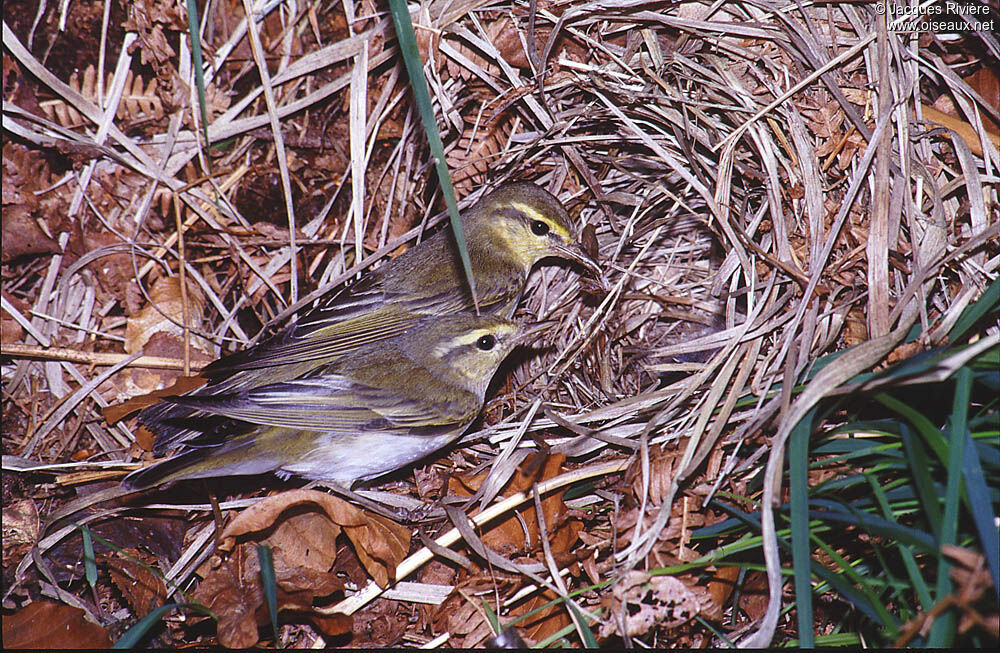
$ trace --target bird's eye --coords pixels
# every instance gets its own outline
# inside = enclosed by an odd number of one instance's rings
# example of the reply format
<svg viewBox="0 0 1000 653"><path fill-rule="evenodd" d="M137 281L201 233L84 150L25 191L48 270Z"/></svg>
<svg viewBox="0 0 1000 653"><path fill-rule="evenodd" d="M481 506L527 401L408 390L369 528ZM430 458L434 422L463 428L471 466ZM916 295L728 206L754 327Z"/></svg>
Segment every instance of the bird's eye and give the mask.
<svg viewBox="0 0 1000 653"><path fill-rule="evenodd" d="M532 233L537 236L542 236L546 235L549 231L550 227L547 223L541 220L533 220L530 226Z"/></svg>
<svg viewBox="0 0 1000 653"><path fill-rule="evenodd" d="M483 351L490 351L495 347L496 341L495 337L492 335L482 335L476 342L477 348Z"/></svg>

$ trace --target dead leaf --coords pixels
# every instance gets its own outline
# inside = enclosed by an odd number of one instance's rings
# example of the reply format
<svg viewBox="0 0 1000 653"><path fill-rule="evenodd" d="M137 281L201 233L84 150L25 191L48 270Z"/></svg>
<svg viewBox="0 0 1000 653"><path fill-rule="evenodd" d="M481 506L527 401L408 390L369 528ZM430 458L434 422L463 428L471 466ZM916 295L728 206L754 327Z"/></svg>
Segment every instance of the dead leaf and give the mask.
<svg viewBox="0 0 1000 653"><path fill-rule="evenodd" d="M4 344L19 342L23 338L24 332L19 322L16 321L13 316L4 309L0 314L0 341ZM3 292L3 298L8 301L23 315L27 314L30 309L28 304L16 296Z"/></svg>
<svg viewBox="0 0 1000 653"><path fill-rule="evenodd" d="M113 556L109 555L106 559L111 579L134 610L138 617L143 617L157 607L164 604L167 594L167 590L164 582L161 577L133 559L141 556L137 549L130 549Z"/></svg>
<svg viewBox="0 0 1000 653"><path fill-rule="evenodd" d="M384 588L395 579L396 566L406 557L409 549L410 533L408 529L384 517L373 514L366 514L368 521L360 526L345 526L345 532L354 545L355 551L362 563L379 586Z"/></svg>
<svg viewBox="0 0 1000 653"><path fill-rule="evenodd" d="M259 641L258 627L269 622L260 576L257 543L247 542L237 546L228 558L209 572L193 594L194 598L209 607L218 617L218 642L229 648L244 648L253 646ZM334 574L306 567L289 565L279 550L275 549L273 558L275 579L278 587L277 606L280 613L298 613L311 620L329 636L351 631L351 617L327 619L314 614L313 601L343 590L343 583Z"/></svg>
<svg viewBox="0 0 1000 653"><path fill-rule="evenodd" d="M482 538L484 543L504 554L525 553L535 550L540 546L538 521L533 502L528 501L517 511L521 519L514 515L488 528ZM553 553L559 559L559 554L570 552L578 537L583 522L573 519L566 519L567 509L562 501L563 491L547 495L541 503ZM547 456L539 453L527 458L501 493L503 497L531 489L532 485L558 475L561 471L565 456L561 454ZM449 485L449 495L472 496L479 488L489 472L485 472L475 476L453 477Z"/></svg>
<svg viewBox="0 0 1000 653"><path fill-rule="evenodd" d="M247 648L256 644L259 638L255 613L257 608L264 603L263 594L258 581L259 575L256 556L234 555L225 563L221 565L205 577L193 594L194 599L206 605L218 618L217 631L220 644L230 648ZM252 571L248 573L247 566L252 566Z"/></svg>
<svg viewBox="0 0 1000 653"><path fill-rule="evenodd" d="M759 620L766 612L768 599L767 578L762 572L751 571L746 576L739 595L739 607L751 621Z"/></svg>
<svg viewBox="0 0 1000 653"><path fill-rule="evenodd" d="M2 622L3 645L5 649L109 649L112 643L106 629L85 619L83 610L62 604L45 601L34 601L12 615L4 615Z"/></svg>
<svg viewBox="0 0 1000 653"><path fill-rule="evenodd" d="M179 276L157 278L149 291L150 303L143 307L137 314L130 316L126 325L126 339L124 347L127 353L133 353L144 348L153 336L158 333L166 333L180 338L182 343L184 330L182 326L185 317L184 300L181 290ZM187 319L190 326L199 328L203 319L205 301L200 289L193 282L187 284ZM210 345L200 338L192 336L190 340L193 347L207 353L211 351ZM131 275L131 263L128 269Z"/></svg>
<svg viewBox="0 0 1000 653"><path fill-rule="evenodd" d="M707 594L704 588L689 586L676 576L652 576L643 571L633 570L615 585L611 595L606 598L608 617L602 624L599 637L605 638L617 633L623 621L627 636L634 637L644 635L655 627L676 628L702 613Z"/></svg>
<svg viewBox="0 0 1000 653"><path fill-rule="evenodd" d="M321 509L331 523L328 530L330 540L334 540L342 528L354 546L355 551L369 573L381 587L386 587L394 578L396 567L409 550L409 530L387 519L366 512L341 499L322 492L311 490L294 490L263 499L241 513L227 527L222 534L220 548L229 551L235 542L235 537L270 528L282 513L290 508L307 505L313 505Z"/></svg>
<svg viewBox="0 0 1000 653"><path fill-rule="evenodd" d="M112 426L130 415L158 402L163 397L180 395L200 387L207 383L208 379L199 375L180 377L169 387L139 395L114 405L108 406L103 409L103 415L108 425Z"/></svg>
<svg viewBox="0 0 1000 653"><path fill-rule="evenodd" d="M523 637L538 642L561 630L572 622L564 603L556 603L519 622L518 626ZM539 592L510 611L511 616L515 617L530 613L558 597L550 590Z"/></svg>
<svg viewBox="0 0 1000 653"><path fill-rule="evenodd" d="M2 224L2 261L6 263L22 256L59 253L60 249L58 244L43 231L26 205L20 204L5 205L0 213Z"/></svg>
<svg viewBox="0 0 1000 653"><path fill-rule="evenodd" d="M4 506L2 512L2 540L3 566L6 567L13 563L18 562L27 554L38 540L40 528L40 522L37 507L32 499L27 498L15 501L9 505Z"/></svg>

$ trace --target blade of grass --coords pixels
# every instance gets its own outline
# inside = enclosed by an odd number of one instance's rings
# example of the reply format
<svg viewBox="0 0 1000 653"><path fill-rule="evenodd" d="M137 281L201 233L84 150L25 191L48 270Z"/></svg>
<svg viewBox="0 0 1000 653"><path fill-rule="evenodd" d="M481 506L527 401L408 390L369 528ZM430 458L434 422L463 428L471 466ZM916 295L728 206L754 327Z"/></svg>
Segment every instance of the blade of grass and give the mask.
<svg viewBox="0 0 1000 653"><path fill-rule="evenodd" d="M927 521L933 531L936 538L941 539L941 513L937 494L934 490L933 479L930 474L931 464L922 445L905 423L900 423L900 433L915 488L920 498L921 505L927 517ZM926 609L930 608L930 604L925 604Z"/></svg>
<svg viewBox="0 0 1000 653"><path fill-rule="evenodd" d="M921 573L915 557L910 549L902 543L894 540L887 540L892 543L899 552L901 556L910 581L910 586L915 589L923 610L929 610L932 605L932 598L928 587ZM881 508L884 516L889 521L893 516L893 510L887 497L874 475L868 474L867 477L874 497ZM888 570L888 566L882 566Z"/></svg>
<svg viewBox="0 0 1000 653"><path fill-rule="evenodd" d="M883 604L867 579L861 576L850 564L831 547L822 540L814 535L810 539L823 549L836 565L840 567L843 573L836 573L814 561L812 565L813 572L856 608L882 627L894 632L898 630L898 621L891 615Z"/></svg>
<svg viewBox="0 0 1000 653"><path fill-rule="evenodd" d="M949 342L958 342L977 321L989 312L1000 310L1000 278L994 280L976 302L964 310L948 334Z"/></svg>
<svg viewBox="0 0 1000 653"><path fill-rule="evenodd" d="M266 544L258 544L256 548L259 562L262 588L270 619L276 647L281 648L278 629L277 612L277 585L271 548Z"/></svg>
<svg viewBox="0 0 1000 653"><path fill-rule="evenodd" d="M884 393L880 393L875 396L876 400L905 417L918 431L937 456L942 463L947 464L949 459L948 454L948 444L940 430L925 416L897 398Z"/></svg>
<svg viewBox="0 0 1000 653"><path fill-rule="evenodd" d="M500 623L499 615L493 609L485 599L481 600L486 617L495 636L498 635L504 630Z"/></svg>
<svg viewBox="0 0 1000 653"><path fill-rule="evenodd" d="M448 210L452 228L454 233L463 267L477 313L479 309L475 283L463 229L459 216L453 188L425 77L406 0L390 0L389 2L401 53L411 82L411 87L427 136L438 177Z"/></svg>
<svg viewBox="0 0 1000 653"><path fill-rule="evenodd" d="M791 533L793 567L795 571L794 582L799 639L803 647L810 648L814 647L813 617L810 566L808 499L809 438L812 430L816 408L814 407L793 429L789 437L788 453L789 457Z"/></svg>
<svg viewBox="0 0 1000 653"><path fill-rule="evenodd" d="M946 544L956 544L958 527L959 507L962 489L962 465L967 434L968 406L973 378L971 369L965 366L958 371L955 378L956 384L952 409L947 468L947 483L939 546ZM927 646L936 647L950 646L954 639L956 627L956 616L954 611L948 611L938 617L932 625ZM952 565L947 557L939 553L939 561L935 597L938 602L942 600L953 590L949 574Z"/></svg>
<svg viewBox="0 0 1000 653"><path fill-rule="evenodd" d="M196 0L186 0L189 37L196 85L197 89L202 131L206 149L211 146L208 133L208 125L207 106L204 79L204 67L200 39L200 25L197 4ZM211 174L211 165L212 157L206 155L205 159Z"/></svg>
<svg viewBox="0 0 1000 653"><path fill-rule="evenodd" d="M995 594L1000 598L1000 583L998 583L998 568L1000 568L1000 536L995 525L997 521L996 514L992 507L989 490L975 445L967 430L962 467L962 472L974 522L980 538L980 546L987 560L991 575Z"/></svg>
<svg viewBox="0 0 1000 653"><path fill-rule="evenodd" d="M90 528L81 525L80 529L83 542L84 562L86 579L91 588L96 591L97 573L96 560Z"/></svg>
<svg viewBox="0 0 1000 653"><path fill-rule="evenodd" d="M174 603L161 606L153 610L131 627L114 643L113 648L117 650L136 648L144 636L161 620L163 616L178 608L188 608L215 618L210 611L198 604L181 604Z"/></svg>

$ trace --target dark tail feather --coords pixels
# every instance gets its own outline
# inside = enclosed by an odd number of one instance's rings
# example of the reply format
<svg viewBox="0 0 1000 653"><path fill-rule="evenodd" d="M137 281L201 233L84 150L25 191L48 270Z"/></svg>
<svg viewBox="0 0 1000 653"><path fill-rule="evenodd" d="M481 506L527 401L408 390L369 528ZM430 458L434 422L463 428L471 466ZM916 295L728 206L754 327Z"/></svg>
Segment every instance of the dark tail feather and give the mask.
<svg viewBox="0 0 1000 653"><path fill-rule="evenodd" d="M142 469L137 470L131 473L122 480L121 485L127 491L134 491L143 490L155 487L163 483L171 476L180 472L204 456L203 452L196 450L191 450Z"/></svg>
<svg viewBox="0 0 1000 653"><path fill-rule="evenodd" d="M249 425L218 415L208 414L192 406L166 401L162 401L141 411L138 417L140 423L156 435L153 452L157 456L163 456L180 445L209 446L220 444L228 438L243 432Z"/></svg>

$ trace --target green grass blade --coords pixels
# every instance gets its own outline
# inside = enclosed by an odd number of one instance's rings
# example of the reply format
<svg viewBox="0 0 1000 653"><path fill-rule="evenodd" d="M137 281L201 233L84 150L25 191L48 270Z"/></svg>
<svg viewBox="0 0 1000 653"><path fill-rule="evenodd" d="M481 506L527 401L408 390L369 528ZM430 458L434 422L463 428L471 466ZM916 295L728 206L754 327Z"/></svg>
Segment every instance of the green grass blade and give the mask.
<svg viewBox="0 0 1000 653"><path fill-rule="evenodd" d="M917 430L937 456L942 463L947 464L949 460L949 445L941 431L925 416L897 398L884 393L880 393L875 396L876 400L908 419Z"/></svg>
<svg viewBox="0 0 1000 653"><path fill-rule="evenodd" d="M493 609L486 600L481 600L482 604L489 624L495 636L496 635L500 635L503 630L503 628L500 623L499 615Z"/></svg>
<svg viewBox="0 0 1000 653"><path fill-rule="evenodd" d="M799 421L790 433L788 448L790 484L790 503L792 554L799 639L803 647L811 649L814 645L812 592L810 568L809 523L808 501L809 439L812 430L815 407Z"/></svg>
<svg viewBox="0 0 1000 653"><path fill-rule="evenodd" d="M919 566L913 553L908 546L901 542L893 540L886 540L895 547L903 561L905 569L910 580L910 586L915 589L923 610L929 610L932 605L932 598L929 588L920 571ZM886 520L894 520L894 514L890 501L875 477L870 474L866 474L873 494ZM890 570L887 565L882 565L888 574Z"/></svg>
<svg viewBox="0 0 1000 653"><path fill-rule="evenodd" d="M205 146L209 147L207 106L204 79L204 69L202 52L200 44L200 27L197 2L193 0L187 0L187 13L189 36L191 46L192 62L198 95L198 101ZM206 157L207 161L211 162L211 157Z"/></svg>
<svg viewBox="0 0 1000 653"><path fill-rule="evenodd" d="M89 528L82 526L80 527L83 543L85 574L86 579L91 588L96 590L97 574L96 560L91 533Z"/></svg>
<svg viewBox="0 0 1000 653"><path fill-rule="evenodd" d="M986 558L993 582L994 592L1000 598L1000 583L998 583L998 571L1000 571L1000 536L996 527L996 514L992 506L989 490L978 454L970 433L967 430L962 465L962 472L974 523L980 538L980 547Z"/></svg>
<svg viewBox="0 0 1000 653"><path fill-rule="evenodd" d="M976 302L964 310L948 334L949 342L955 343L965 336L967 331L971 328L985 315L991 311L1000 311L1000 278L994 280Z"/></svg>
<svg viewBox="0 0 1000 653"><path fill-rule="evenodd" d="M270 619L276 647L281 648L278 629L277 585L272 552L268 544L258 544L256 548L259 562L262 588Z"/></svg>
<svg viewBox="0 0 1000 653"><path fill-rule="evenodd" d="M906 424L900 423L900 433L910 472L922 507L927 517L928 524L933 531L936 538L940 539L941 511L937 494L934 490L933 479L930 472L932 466L920 441L914 435Z"/></svg>
<svg viewBox="0 0 1000 653"><path fill-rule="evenodd" d="M600 648L595 636L588 626L584 617L573 603L567 602L567 607L573 614L579 627L580 634L582 638L584 647L588 649L596 649Z"/></svg>
<svg viewBox="0 0 1000 653"><path fill-rule="evenodd" d="M478 304L475 284L463 229L459 216L453 188L425 77L406 0L389 0L390 8L395 26L400 49L411 82L411 86L427 137L442 191L445 199L463 267L477 312Z"/></svg>
<svg viewBox="0 0 1000 653"><path fill-rule="evenodd" d="M836 573L813 560L812 570L815 575L828 584L847 601L873 621L893 633L898 630L898 622L880 601L878 595L866 578L860 575L850 564L831 547L816 536L812 536L812 541L819 545L841 569L842 573Z"/></svg>
<svg viewBox="0 0 1000 653"><path fill-rule="evenodd" d="M947 483L939 544L956 544L962 488L962 464L967 436L967 417L973 377L971 369L965 365L955 374L956 384L952 409L947 468ZM948 611L937 618L932 626L928 641L929 647L939 647L950 646L954 639L956 624L954 611ZM938 574L935 590L937 602L942 600L953 590L949 574L952 565L946 557L939 554Z"/></svg>
<svg viewBox="0 0 1000 653"><path fill-rule="evenodd" d="M185 608L214 617L211 612L199 604L191 604L185 603L179 604L173 603L158 607L150 612L131 627L114 643L113 648L117 650L136 648L145 635L167 614L176 609Z"/></svg>
<svg viewBox="0 0 1000 653"><path fill-rule="evenodd" d="M841 503L828 500L814 499L809 503L813 509L810 513L810 518L842 523L858 527L881 537L896 539L910 546L916 547L923 553L936 553L938 549L938 544L934 537L918 529L910 528L896 522L887 520ZM815 510L822 507L826 510Z"/></svg>

